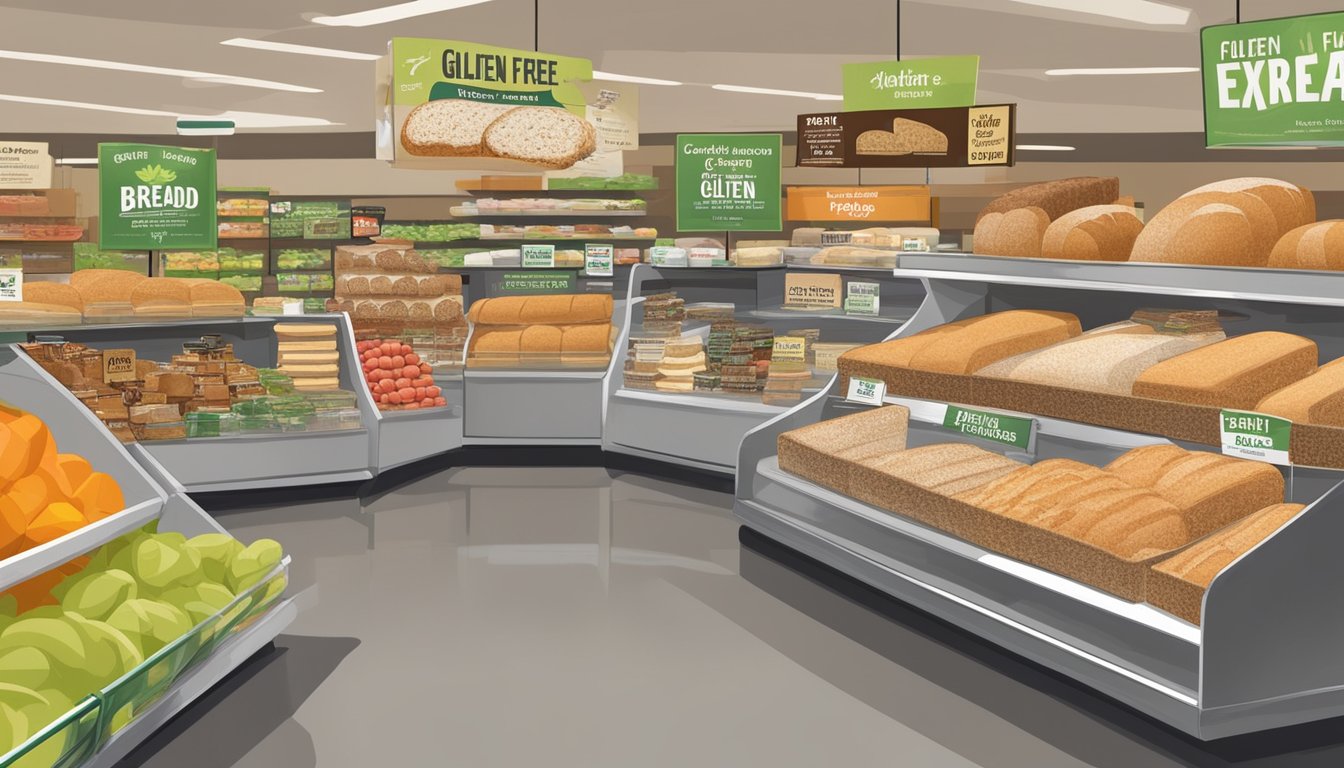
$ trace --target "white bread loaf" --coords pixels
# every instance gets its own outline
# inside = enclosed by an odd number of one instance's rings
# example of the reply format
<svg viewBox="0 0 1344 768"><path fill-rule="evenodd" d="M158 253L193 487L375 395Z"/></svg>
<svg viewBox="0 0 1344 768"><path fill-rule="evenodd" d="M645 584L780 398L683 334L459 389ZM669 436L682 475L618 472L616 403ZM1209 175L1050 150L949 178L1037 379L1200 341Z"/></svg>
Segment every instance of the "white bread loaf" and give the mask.
<svg viewBox="0 0 1344 768"><path fill-rule="evenodd" d="M481 156L486 153L483 148L483 135L487 127L496 119L512 108L506 105L487 104L455 99L441 99L424 103L413 109L402 126L401 143L408 153L419 156Z"/></svg>
<svg viewBox="0 0 1344 768"><path fill-rule="evenodd" d="M486 152L491 155L524 161L556 169L566 169L592 154L596 148L596 130L589 122L563 109L554 107L518 107L507 111L489 124L484 131L482 142Z"/></svg>
<svg viewBox="0 0 1344 768"><path fill-rule="evenodd" d="M1269 262L1269 267L1290 269L1344 270L1344 220L1334 219L1304 225L1296 228L1283 235L1273 248Z"/></svg>
<svg viewBox="0 0 1344 768"><path fill-rule="evenodd" d="M1051 222L1045 231L1041 247L1041 256L1045 258L1099 261L1124 261L1128 259L1135 240L1143 228L1143 224L1132 207L1116 205L1100 205L1077 209Z"/></svg>
<svg viewBox="0 0 1344 768"><path fill-rule="evenodd" d="M973 252L977 254L1016 257L1040 257L1042 253L1042 242L1050 222L1048 214L1041 208L1031 206L1000 213L996 212L985 215L977 222L973 235Z"/></svg>

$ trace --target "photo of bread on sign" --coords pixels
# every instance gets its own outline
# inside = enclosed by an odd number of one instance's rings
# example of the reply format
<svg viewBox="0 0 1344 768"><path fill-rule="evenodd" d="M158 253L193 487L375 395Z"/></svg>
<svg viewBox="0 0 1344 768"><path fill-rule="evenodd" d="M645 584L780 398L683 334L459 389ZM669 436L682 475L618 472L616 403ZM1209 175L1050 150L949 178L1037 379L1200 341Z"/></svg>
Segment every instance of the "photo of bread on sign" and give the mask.
<svg viewBox="0 0 1344 768"><path fill-rule="evenodd" d="M946 134L926 124L900 117L894 119L892 131L870 130L860 133L856 139L856 153L862 155L948 154L948 140Z"/></svg>
<svg viewBox="0 0 1344 768"><path fill-rule="evenodd" d="M406 118L401 131L401 145L411 155L426 157L492 157L516 160L551 169L567 169L596 151L596 129L588 121L562 108L535 106L512 106L453 99L438 99L416 106Z"/></svg>

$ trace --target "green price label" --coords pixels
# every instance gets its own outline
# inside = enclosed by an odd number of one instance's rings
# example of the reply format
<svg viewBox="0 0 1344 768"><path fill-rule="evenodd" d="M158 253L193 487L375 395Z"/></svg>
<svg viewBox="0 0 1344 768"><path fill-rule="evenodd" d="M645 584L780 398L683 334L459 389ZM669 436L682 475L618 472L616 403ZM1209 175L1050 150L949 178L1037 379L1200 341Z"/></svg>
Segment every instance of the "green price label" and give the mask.
<svg viewBox="0 0 1344 768"><path fill-rule="evenodd" d="M570 270L566 272L507 272L502 275L498 288L501 293L518 294L545 293L569 293L575 291L576 281L576 274Z"/></svg>
<svg viewBox="0 0 1344 768"><path fill-rule="evenodd" d="M521 248L521 265L526 268L547 268L554 267L555 246L542 244L523 244Z"/></svg>
<svg viewBox="0 0 1344 768"><path fill-rule="evenodd" d="M1222 452L1227 455L1279 465L1290 465L1290 446L1292 422L1286 419L1258 413L1225 409L1220 412L1220 428Z"/></svg>
<svg viewBox="0 0 1344 768"><path fill-rule="evenodd" d="M878 297L871 295L851 295L844 300L844 310L846 314L874 316L878 314Z"/></svg>
<svg viewBox="0 0 1344 768"><path fill-rule="evenodd" d="M1024 450L1029 449L1036 422L1030 418L962 408L948 404L943 423L944 428L972 437L1012 446Z"/></svg>

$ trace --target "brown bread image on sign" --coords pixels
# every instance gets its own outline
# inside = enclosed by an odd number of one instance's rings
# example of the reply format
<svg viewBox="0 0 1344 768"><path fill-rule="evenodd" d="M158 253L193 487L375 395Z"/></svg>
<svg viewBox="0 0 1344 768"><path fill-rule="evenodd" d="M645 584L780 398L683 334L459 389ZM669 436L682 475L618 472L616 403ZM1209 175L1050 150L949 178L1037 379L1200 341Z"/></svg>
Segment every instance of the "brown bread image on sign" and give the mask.
<svg viewBox="0 0 1344 768"><path fill-rule="evenodd" d="M1134 243L1144 226L1132 208L1116 205L1101 205L1084 207L1068 213L1051 222L1045 231L1039 253L1043 258L1097 261L1128 261Z"/></svg>
<svg viewBox="0 0 1344 768"><path fill-rule="evenodd" d="M1038 207L1045 211L1052 221L1072 211L1089 206L1113 204L1119 197L1120 180L1115 177L1075 177L1029 185L1012 190L993 200L980 211L976 221L991 213L1003 213L1023 207Z"/></svg>
<svg viewBox="0 0 1344 768"><path fill-rule="evenodd" d="M1303 225L1284 234L1275 245L1271 253L1268 266L1273 268L1288 269L1344 270L1344 220L1334 219Z"/></svg>
<svg viewBox="0 0 1344 768"><path fill-rule="evenodd" d="M1041 257L1044 237L1051 223L1048 214L1042 209L1035 207L1026 207L1002 213L990 213L977 222L973 236L973 252L977 254L1016 257Z"/></svg>
<svg viewBox="0 0 1344 768"><path fill-rule="evenodd" d="M488 154L483 147L483 136L487 127L497 118L512 108L504 105L487 104L455 99L442 99L427 102L416 107L408 114L401 131L401 145L409 154L420 156L480 156Z"/></svg>
<svg viewBox="0 0 1344 768"><path fill-rule="evenodd" d="M592 124L564 109L552 107L518 107L505 112L487 126L482 137L485 152L494 156L519 160L555 169L567 169L596 151L596 131Z"/></svg>
<svg viewBox="0 0 1344 768"><path fill-rule="evenodd" d="M856 140L855 148L858 155L891 155L895 156L915 154L946 154L948 150L948 140L945 134L923 123L905 118L894 118L892 131L870 130L860 133Z"/></svg>
<svg viewBox="0 0 1344 768"><path fill-rule="evenodd" d="M1133 396L1220 408L1252 409L1268 394L1306 377L1316 370L1318 356L1317 345L1309 339L1291 334L1270 331L1254 333L1225 340L1175 357L1150 367L1139 376L1133 387Z"/></svg>
<svg viewBox="0 0 1344 768"><path fill-rule="evenodd" d="M1203 539L1182 552L1153 566L1148 575L1145 591L1148 603L1194 624L1202 622L1202 602L1204 594L1216 576L1234 561L1272 535L1304 509L1302 504L1278 503L1257 511L1238 523Z"/></svg>

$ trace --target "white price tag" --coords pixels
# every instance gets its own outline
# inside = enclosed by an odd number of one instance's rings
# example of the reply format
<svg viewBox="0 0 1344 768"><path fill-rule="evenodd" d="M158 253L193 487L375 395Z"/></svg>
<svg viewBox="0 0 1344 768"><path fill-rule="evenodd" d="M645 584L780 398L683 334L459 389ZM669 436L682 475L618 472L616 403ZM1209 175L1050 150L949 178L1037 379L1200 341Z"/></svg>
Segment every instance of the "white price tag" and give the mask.
<svg viewBox="0 0 1344 768"><path fill-rule="evenodd" d="M610 277L614 275L614 247L610 245L598 245L590 244L585 246L585 274L590 277Z"/></svg>
<svg viewBox="0 0 1344 768"><path fill-rule="evenodd" d="M879 406L884 403L886 386L884 381L859 377L850 377L846 400L858 403Z"/></svg>
<svg viewBox="0 0 1344 768"><path fill-rule="evenodd" d="M23 300L23 273L21 269L0 269L0 301L18 302Z"/></svg>

